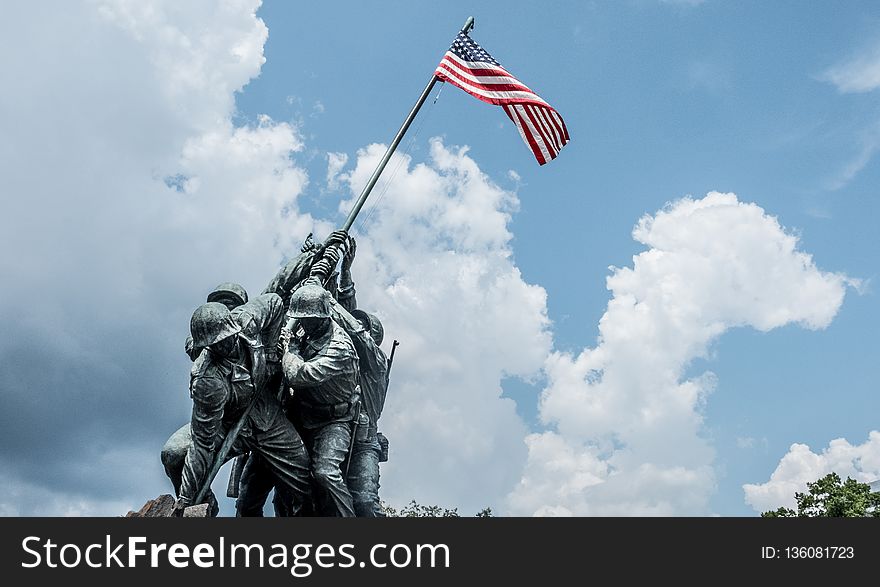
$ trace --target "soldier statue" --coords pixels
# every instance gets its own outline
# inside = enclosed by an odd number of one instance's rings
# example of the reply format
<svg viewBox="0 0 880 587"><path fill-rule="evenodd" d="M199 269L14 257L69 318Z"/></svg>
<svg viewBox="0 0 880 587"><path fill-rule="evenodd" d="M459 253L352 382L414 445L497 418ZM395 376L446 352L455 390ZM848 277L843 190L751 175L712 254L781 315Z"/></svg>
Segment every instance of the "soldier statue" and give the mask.
<svg viewBox="0 0 880 587"><path fill-rule="evenodd" d="M187 452L177 507L181 510L193 503L201 488L206 483L209 469L221 444L235 421L243 414L246 406L254 403L229 455L240 454L247 450L257 455L289 494L292 513L297 514L310 496L309 459L301 437L283 413L277 393L280 388L281 372L276 346L284 317L283 302L277 294L265 294L231 311L221 303L209 302L196 309L191 320L191 332L196 346L204 348L192 367L190 389L193 401L192 422L192 444Z"/></svg>
<svg viewBox="0 0 880 587"><path fill-rule="evenodd" d="M161 461L167 475L171 481L175 491L175 496L179 494L182 478L183 469L187 451L192 441L191 428L191 423L186 423L171 435L166 442L161 452ZM231 282L224 282L215 287L207 296L207 302L220 302L230 310L248 302L248 295L245 289L241 285ZM192 335L188 335L185 342L185 352L194 362L203 349L194 346ZM216 515L220 509L212 492L209 497L211 515Z"/></svg>
<svg viewBox="0 0 880 587"><path fill-rule="evenodd" d="M380 441L377 425L383 409L388 385L388 359L380 347L384 337L384 329L378 317L357 308L356 296L351 270L356 252L356 240L350 236L348 247L343 257L338 294L339 304L361 323L361 329L347 329L358 351L360 372L360 384L363 406L361 417L356 428L356 437L350 454L346 481L352 495L356 514L360 517L384 517L378 496L379 482L379 464L387 453Z"/></svg>
<svg viewBox="0 0 880 587"><path fill-rule="evenodd" d="M360 405L358 356L351 338L331 317L331 294L319 285L308 282L291 295L289 314L296 322L298 330L282 335L282 363L284 375L291 394L289 414L297 423L309 448L312 475L318 490L316 498L321 513L345 517L355 516L351 495L346 485L341 466L347 458L352 438L352 427L359 413Z"/></svg>
<svg viewBox="0 0 880 587"><path fill-rule="evenodd" d="M193 405L193 421L175 432L162 450L162 462L177 492L179 508L190 505L204 482L217 449L251 397L256 397L255 405L227 458L238 455L230 488L236 487L236 515L261 515L268 493L275 487L275 515L307 515L313 513L341 516L383 516L378 496L380 463L388 458L377 427L387 392L389 362L380 347L384 331L378 318L357 308L351 270L357 243L344 231L335 231L323 245L307 239L300 253L278 272L258 299L248 302L247 292L239 284L222 283L209 294L208 302L195 311L185 349L194 362L190 388ZM207 494L212 516L219 510L213 493ZM293 332L281 329L285 313L294 327ZM343 253L341 273L332 272Z"/></svg>

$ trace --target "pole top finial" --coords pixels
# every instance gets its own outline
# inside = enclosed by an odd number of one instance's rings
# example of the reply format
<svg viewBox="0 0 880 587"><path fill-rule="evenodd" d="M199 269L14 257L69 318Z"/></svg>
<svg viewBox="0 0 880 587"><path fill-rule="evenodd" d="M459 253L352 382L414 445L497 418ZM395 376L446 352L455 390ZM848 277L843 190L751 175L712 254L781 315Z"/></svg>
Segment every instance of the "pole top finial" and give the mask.
<svg viewBox="0 0 880 587"><path fill-rule="evenodd" d="M468 34L468 33L474 26L474 18L473 16L469 16L461 30L462 34Z"/></svg>

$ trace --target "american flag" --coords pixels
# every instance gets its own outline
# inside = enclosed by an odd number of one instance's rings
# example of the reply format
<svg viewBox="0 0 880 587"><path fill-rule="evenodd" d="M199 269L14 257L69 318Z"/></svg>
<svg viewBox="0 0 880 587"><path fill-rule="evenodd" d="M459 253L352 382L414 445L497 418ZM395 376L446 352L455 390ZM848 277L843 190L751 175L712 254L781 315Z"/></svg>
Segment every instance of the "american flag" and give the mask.
<svg viewBox="0 0 880 587"><path fill-rule="evenodd" d="M482 101L501 106L517 127L522 137L534 154L539 164L543 165L556 157L561 149L570 139L565 124L556 110L502 67L489 53L470 38L467 34L460 32L443 58L435 71L435 76L460 88Z"/></svg>

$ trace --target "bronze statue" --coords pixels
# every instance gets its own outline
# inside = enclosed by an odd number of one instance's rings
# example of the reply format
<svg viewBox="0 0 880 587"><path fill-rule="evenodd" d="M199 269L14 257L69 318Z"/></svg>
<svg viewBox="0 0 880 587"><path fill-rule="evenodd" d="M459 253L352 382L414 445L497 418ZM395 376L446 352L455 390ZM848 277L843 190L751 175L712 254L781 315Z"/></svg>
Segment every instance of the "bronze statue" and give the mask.
<svg viewBox="0 0 880 587"><path fill-rule="evenodd" d="M289 492L292 511L296 514L310 496L309 458L300 436L283 413L277 394L280 386L281 372L275 344L282 326L284 316L282 299L276 294L265 294L231 311L224 304L209 302L196 309L191 320L191 330L195 345L205 347L192 367L190 390L193 401L192 426L192 442L187 453L178 500L178 510L201 502L200 497L218 467L217 461L225 457L218 450L231 433L234 424L242 424L237 437L232 439L230 455L240 454L247 450L260 456L261 460Z"/></svg>

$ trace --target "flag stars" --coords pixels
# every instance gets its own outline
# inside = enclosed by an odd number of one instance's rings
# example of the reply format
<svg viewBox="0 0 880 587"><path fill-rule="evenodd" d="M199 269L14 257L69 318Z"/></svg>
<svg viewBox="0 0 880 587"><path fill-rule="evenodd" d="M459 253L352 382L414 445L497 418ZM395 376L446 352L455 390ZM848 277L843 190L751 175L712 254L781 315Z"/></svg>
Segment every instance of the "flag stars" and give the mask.
<svg viewBox="0 0 880 587"><path fill-rule="evenodd" d="M536 157L538 163L542 165L555 158L570 139L564 123L558 112L508 72L484 49L466 35L460 33L455 39L435 72L438 79L455 85L482 101L502 106L506 114L514 123L521 136Z"/></svg>
<svg viewBox="0 0 880 587"><path fill-rule="evenodd" d="M459 57L467 61L476 62L486 62L500 67L500 63L493 58L489 53L470 38L469 36L459 33L449 50Z"/></svg>

